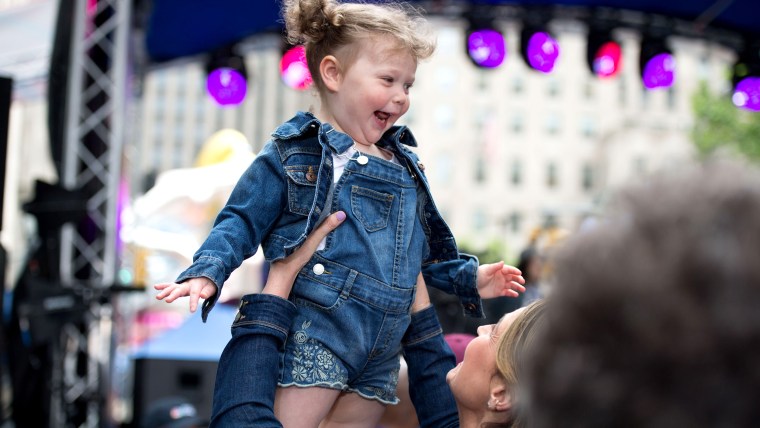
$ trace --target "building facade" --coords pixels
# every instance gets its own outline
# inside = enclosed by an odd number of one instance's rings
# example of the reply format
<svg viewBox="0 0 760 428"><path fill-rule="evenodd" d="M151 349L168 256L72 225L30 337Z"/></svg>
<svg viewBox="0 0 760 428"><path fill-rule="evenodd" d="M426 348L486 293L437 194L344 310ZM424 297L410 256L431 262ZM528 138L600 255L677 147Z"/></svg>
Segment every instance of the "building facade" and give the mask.
<svg viewBox="0 0 760 428"><path fill-rule="evenodd" d="M412 107L400 123L410 126L419 143L417 151L423 161L437 204L460 242L476 252L495 242L503 244L506 259L513 260L536 229L552 224L571 231L596 212L612 190L652 172L693 160L694 151L690 136L693 120L691 98L700 81L708 81L716 91L725 91L730 84L727 71L735 55L729 49L705 40L672 37L669 41L677 60L676 81L671 89L646 91L641 84L638 61L640 34L623 28L615 33L624 51L621 74L605 81L592 75L586 63L586 27L582 22L554 21L551 28L562 50L554 72L546 75L529 69L519 55L519 22L503 22L499 25L507 41L508 57L498 69L475 68L465 52L466 22L458 19L431 17L439 41L436 55L420 64L411 94ZM275 127L298 110L306 110L319 103L313 91L298 92L285 86L278 75L282 41L278 35L263 35L243 43L249 79L248 98L237 108L220 108L205 94L205 74L201 57L148 72L141 83L141 107L137 123L140 131L127 156L137 182L167 169L191 166L205 140L218 129L233 128L244 133L255 151L259 150Z"/></svg>

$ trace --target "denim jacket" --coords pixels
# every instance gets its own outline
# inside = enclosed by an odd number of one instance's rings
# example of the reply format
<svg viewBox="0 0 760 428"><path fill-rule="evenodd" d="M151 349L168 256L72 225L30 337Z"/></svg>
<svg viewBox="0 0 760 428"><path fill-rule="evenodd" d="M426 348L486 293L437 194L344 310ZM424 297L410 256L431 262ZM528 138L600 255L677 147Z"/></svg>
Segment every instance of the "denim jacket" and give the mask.
<svg viewBox="0 0 760 428"><path fill-rule="evenodd" d="M284 345L292 319L297 311L294 304L281 298L266 294L245 295L241 300L239 312L232 326L232 337L222 353L218 366L214 391L210 427L222 428L255 427L282 427L274 415L274 397L277 384L277 368L281 359ZM412 320L403 341L404 356L409 368L410 395L416 411L421 428L455 428L459 426L457 407L453 395L446 382L446 373L454 367L454 356L444 339L434 308L430 307L412 315ZM245 376L241 376L240 367L246 367Z"/></svg>
<svg viewBox="0 0 760 428"><path fill-rule="evenodd" d="M194 277L207 277L217 286L217 293L203 303L203 321L219 297L222 286L234 269L238 267L261 246L268 261L275 261L286 257L299 247L317 224L327 203L327 196L333 181L332 155L345 153L354 143L348 135L335 131L330 124L321 122L310 113L301 112L277 128L270 139L238 181L225 206L220 212L208 237L193 257L193 264L177 277L178 283ZM416 140L405 126L394 126L385 133L377 145L392 150L418 181L418 214L427 238L427 251L422 263L422 271L428 285L459 297L466 316L483 317L482 307L476 284L478 261L474 256L459 253L453 235L434 204L428 183L423 173L418 157L405 146L416 147Z"/></svg>

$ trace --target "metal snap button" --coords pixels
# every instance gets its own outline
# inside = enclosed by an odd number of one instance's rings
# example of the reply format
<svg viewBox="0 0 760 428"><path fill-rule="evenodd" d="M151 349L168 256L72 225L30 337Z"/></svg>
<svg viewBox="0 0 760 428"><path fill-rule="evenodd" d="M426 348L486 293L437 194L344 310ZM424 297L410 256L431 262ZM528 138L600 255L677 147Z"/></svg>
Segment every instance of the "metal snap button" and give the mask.
<svg viewBox="0 0 760 428"><path fill-rule="evenodd" d="M317 275L321 275L324 273L325 269L323 265L318 263L314 265L312 269L313 273Z"/></svg>
<svg viewBox="0 0 760 428"><path fill-rule="evenodd" d="M307 174L306 172L305 177L308 182L316 182L317 178L317 175L314 170L313 166L309 166L308 169Z"/></svg>
<svg viewBox="0 0 760 428"><path fill-rule="evenodd" d="M363 155L361 155L357 158L357 162L361 165L365 165L367 164L369 160L367 156Z"/></svg>

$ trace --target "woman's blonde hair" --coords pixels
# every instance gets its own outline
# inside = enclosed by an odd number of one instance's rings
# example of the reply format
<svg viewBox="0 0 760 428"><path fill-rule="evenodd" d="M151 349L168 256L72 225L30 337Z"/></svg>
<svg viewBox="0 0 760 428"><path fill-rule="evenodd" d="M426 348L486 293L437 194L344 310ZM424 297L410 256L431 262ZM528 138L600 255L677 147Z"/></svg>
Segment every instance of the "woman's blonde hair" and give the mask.
<svg viewBox="0 0 760 428"><path fill-rule="evenodd" d="M518 387L528 352L532 347L536 337L540 334L538 326L543 321L545 310L545 301L542 299L529 304L500 337L497 345L496 362L499 373L505 380L507 384L512 390L513 396ZM511 424L512 428L523 426L518 410Z"/></svg>
<svg viewBox="0 0 760 428"><path fill-rule="evenodd" d="M391 36L397 43L397 48L409 52L415 60L430 58L435 49L435 41L425 20L420 11L402 3L385 3L381 4L361 3L340 3L334 0L284 0L283 13L288 41L294 44L302 43L305 47L307 64L316 88L321 92L324 86L319 73L320 62L326 55L333 55L340 59L346 67L351 64L358 52L356 42L383 35Z"/></svg>

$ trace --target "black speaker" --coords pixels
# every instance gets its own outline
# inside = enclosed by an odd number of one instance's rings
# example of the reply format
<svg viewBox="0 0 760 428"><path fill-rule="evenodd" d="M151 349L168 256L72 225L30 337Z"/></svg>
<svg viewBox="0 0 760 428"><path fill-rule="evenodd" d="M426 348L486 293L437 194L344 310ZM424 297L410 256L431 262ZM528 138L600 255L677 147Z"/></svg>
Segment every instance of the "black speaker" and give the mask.
<svg viewBox="0 0 760 428"><path fill-rule="evenodd" d="M218 362L214 361L208 361L144 358L136 358L134 362L133 418L133 426L138 427L151 404L162 398L171 397L182 397L195 406L200 417L210 421L214 385Z"/></svg>
<svg viewBox="0 0 760 428"><path fill-rule="evenodd" d="M4 204L4 189L6 169L7 150L9 126L10 107L11 103L13 80L10 78L0 76L0 230L2 230L2 215Z"/></svg>
<svg viewBox="0 0 760 428"><path fill-rule="evenodd" d="M7 147L10 109L13 81L9 78L0 76L0 230L2 230L2 222L4 203L4 190L6 167ZM5 325L6 314L4 312L5 276L0 274L0 388L5 386L6 361L7 359L6 351L8 347L6 336ZM0 244L0 272L5 272L6 264L6 252ZM0 391L0 422L5 420L4 407L1 403L5 402L4 391Z"/></svg>

